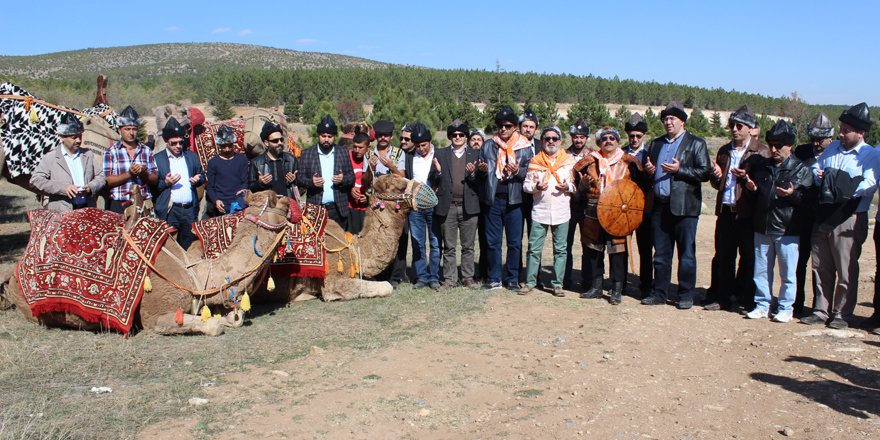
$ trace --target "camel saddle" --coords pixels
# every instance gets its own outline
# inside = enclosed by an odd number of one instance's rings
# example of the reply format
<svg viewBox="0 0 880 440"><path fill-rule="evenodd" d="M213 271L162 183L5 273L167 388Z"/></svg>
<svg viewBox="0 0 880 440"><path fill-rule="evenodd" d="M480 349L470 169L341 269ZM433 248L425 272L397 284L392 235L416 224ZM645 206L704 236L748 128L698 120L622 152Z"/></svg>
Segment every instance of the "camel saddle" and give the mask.
<svg viewBox="0 0 880 440"><path fill-rule="evenodd" d="M609 235L621 237L626 236L633 232L642 223L645 206L645 199L643 193L636 183L628 179L620 179L612 182L605 187L598 200L597 213L599 223Z"/></svg>

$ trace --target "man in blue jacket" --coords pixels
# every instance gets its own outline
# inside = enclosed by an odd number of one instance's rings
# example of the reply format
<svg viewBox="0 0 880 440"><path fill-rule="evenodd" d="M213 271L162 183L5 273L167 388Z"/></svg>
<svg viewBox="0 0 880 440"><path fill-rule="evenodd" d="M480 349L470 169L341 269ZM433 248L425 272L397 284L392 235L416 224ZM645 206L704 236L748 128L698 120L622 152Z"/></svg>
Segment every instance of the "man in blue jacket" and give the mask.
<svg viewBox="0 0 880 440"><path fill-rule="evenodd" d="M155 154L154 158L159 178L156 192L154 209L157 216L178 229L177 241L186 250L196 238L192 231L192 223L196 221L199 209L199 201L195 189L206 181L200 162L195 154L183 146L185 131L175 118L170 117L162 131L162 136L166 144L166 151Z"/></svg>

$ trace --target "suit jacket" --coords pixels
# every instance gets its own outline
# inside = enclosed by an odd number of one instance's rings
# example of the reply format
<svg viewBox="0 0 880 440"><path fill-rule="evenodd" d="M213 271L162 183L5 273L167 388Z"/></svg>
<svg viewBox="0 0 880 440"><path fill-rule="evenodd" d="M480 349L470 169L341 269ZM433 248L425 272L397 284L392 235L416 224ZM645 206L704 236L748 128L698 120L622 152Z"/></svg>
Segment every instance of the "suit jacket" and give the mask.
<svg viewBox="0 0 880 440"><path fill-rule="evenodd" d="M729 174L731 152L735 145L731 142L720 147L716 157L716 162L722 170L721 178L715 178L714 173L710 173L710 183L718 192L716 199L715 215L720 215L723 203L723 194ZM737 183L734 189L735 197L736 215L740 218L751 218L754 208L755 194L744 190L744 179L737 179ZM762 158L770 158L769 148L755 139L751 139L747 148L740 161L739 168L749 171L752 167L756 167Z"/></svg>
<svg viewBox="0 0 880 440"><path fill-rule="evenodd" d="M300 159L296 182L298 186L305 189L308 203L321 204L323 196L323 187L314 186L313 179L314 174L332 180L333 176L323 176L318 153L320 147L316 144L302 152ZM353 187L355 178L348 151L345 147L334 145L334 169L342 171L343 177L342 183L333 184L334 200L338 210L343 216L348 216L349 210L349 193Z"/></svg>
<svg viewBox="0 0 880 440"><path fill-rule="evenodd" d="M59 144L56 148L42 157L30 180L31 185L35 187L43 196L43 206L48 209L63 211L73 210L72 200L66 196L66 186L74 184L71 172L63 155L63 145ZM95 207L95 199L97 194L104 186L106 181L102 162L94 160L93 154L87 149L81 148L81 158L84 175L84 180L90 191L87 206Z"/></svg>
<svg viewBox="0 0 880 440"><path fill-rule="evenodd" d="M439 184L435 191L438 198L438 204L434 209L435 215L442 216L447 216L451 205L452 193L452 160L453 156L452 147L446 148L435 148L435 157L440 164L442 172L439 177ZM479 214L480 210L480 205L477 180L476 178L477 170L472 173L465 173L463 199L463 208L465 213L469 215ZM475 149L465 146L465 159L466 163L476 163L480 156L480 150Z"/></svg>
<svg viewBox="0 0 880 440"><path fill-rule="evenodd" d="M680 162L679 171L671 176L669 209L674 216L696 216L700 215L702 198L701 189L702 183L708 181L712 171L706 142L701 138L693 135L686 131L674 157ZM661 136L651 141L647 156L656 167L661 166L657 162L660 152L665 142L665 136ZM651 187L646 196L646 205L649 209L653 209L654 193L652 180Z"/></svg>
<svg viewBox="0 0 880 440"><path fill-rule="evenodd" d="M171 172L168 154L166 150L153 155L157 167L158 183L154 193L154 208L156 216L161 219L166 220L168 216L171 196L171 187L166 184L164 177ZM201 165L195 153L191 151L185 150L182 153L189 173L189 177L200 176L200 179L198 183L191 185L192 209L194 218L198 218L199 207L200 209L196 188L205 183L206 179Z"/></svg>

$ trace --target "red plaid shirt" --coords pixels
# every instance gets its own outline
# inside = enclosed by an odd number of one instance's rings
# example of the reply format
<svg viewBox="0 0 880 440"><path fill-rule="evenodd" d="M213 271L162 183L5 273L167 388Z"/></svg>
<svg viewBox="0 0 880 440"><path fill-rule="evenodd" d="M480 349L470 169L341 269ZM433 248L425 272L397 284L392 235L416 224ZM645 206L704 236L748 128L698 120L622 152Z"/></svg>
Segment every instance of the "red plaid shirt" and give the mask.
<svg viewBox="0 0 880 440"><path fill-rule="evenodd" d="M110 148L105 151L103 165L105 175L109 176L128 173L132 163L136 163L145 164L148 174L157 173L157 168L151 150L145 145L139 143L135 151L133 161L129 156L126 148L121 141L117 141ZM151 195L148 184L142 180L140 176L136 176L121 185L111 189L111 199L119 201L125 201L130 200L129 194L131 185L136 184L140 185L142 194L145 199L150 199Z"/></svg>

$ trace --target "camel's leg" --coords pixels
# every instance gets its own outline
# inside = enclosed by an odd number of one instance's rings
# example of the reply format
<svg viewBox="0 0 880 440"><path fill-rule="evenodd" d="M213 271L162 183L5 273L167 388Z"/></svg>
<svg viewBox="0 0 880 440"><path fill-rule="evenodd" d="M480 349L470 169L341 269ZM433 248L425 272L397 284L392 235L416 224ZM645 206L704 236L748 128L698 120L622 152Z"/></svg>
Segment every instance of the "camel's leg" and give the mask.
<svg viewBox="0 0 880 440"><path fill-rule="evenodd" d="M175 321L175 313L170 313L159 316L152 330L159 334L168 335L200 333L209 336L217 336L223 333L226 327L230 326L229 322L226 317L212 317L203 323L199 315L184 314L183 325L178 325Z"/></svg>
<svg viewBox="0 0 880 440"><path fill-rule="evenodd" d="M362 298L384 297L392 294L393 288L390 283L383 281L372 281L357 279L338 278L332 281L328 280L321 292L324 301L348 300Z"/></svg>

